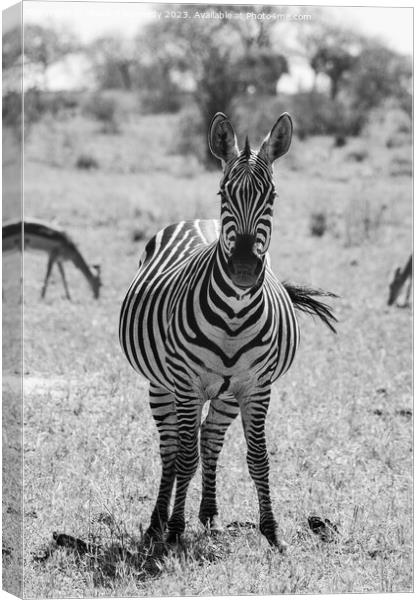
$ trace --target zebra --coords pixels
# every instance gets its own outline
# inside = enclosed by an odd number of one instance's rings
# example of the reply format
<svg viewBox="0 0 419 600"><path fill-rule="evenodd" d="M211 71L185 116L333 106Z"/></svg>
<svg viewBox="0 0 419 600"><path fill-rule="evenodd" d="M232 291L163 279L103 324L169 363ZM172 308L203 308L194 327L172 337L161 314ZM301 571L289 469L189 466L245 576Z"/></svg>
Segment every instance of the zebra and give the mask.
<svg viewBox="0 0 419 600"><path fill-rule="evenodd" d="M199 521L211 532L220 528L216 495L216 466L227 429L240 412L247 446L247 462L258 496L261 532L272 546L282 551L286 545L279 539L270 497L268 457L265 438L265 420L270 399L272 383L287 371L293 362L299 340L299 329L294 307L318 316L334 330L332 323L335 319L328 306L314 299L312 295L326 293L279 282L271 270L268 252L272 229L273 207L276 194L271 164L289 150L292 133L292 121L287 112L281 115L257 152L251 149L247 137L243 151L239 151L236 134L228 118L222 113L216 113L207 133L210 149L224 166L220 188L221 220L183 221L163 228L147 243L137 271L121 307L119 332L122 349L133 368L150 381L149 403L159 433L162 471L158 495L145 538L151 541L161 540L167 527L166 544L175 543L184 531L187 489L199 462L198 436L200 430L200 451L202 466L202 497L199 510ZM201 413L206 400L209 404L208 413L201 426ZM169 505L174 485L176 489L172 512L169 519Z"/></svg>

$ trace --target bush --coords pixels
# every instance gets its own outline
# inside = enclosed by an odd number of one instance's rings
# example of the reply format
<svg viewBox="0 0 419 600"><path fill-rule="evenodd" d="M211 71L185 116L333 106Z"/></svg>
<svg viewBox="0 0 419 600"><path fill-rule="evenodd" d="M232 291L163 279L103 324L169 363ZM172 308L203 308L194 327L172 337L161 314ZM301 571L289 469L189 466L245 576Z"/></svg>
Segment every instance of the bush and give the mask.
<svg viewBox="0 0 419 600"><path fill-rule="evenodd" d="M363 133L368 137L373 139L381 145L390 148L394 148L409 144L411 144L412 126L412 120L404 111L400 106L400 102L391 100L384 103L378 108L371 111L368 116L368 121Z"/></svg>
<svg viewBox="0 0 419 600"><path fill-rule="evenodd" d="M339 134L335 136L334 145L335 147L340 148L345 146L347 142L346 139L347 138L343 135Z"/></svg>
<svg viewBox="0 0 419 600"><path fill-rule="evenodd" d="M251 145L261 141L260 137L268 132L282 112L286 111L290 113L293 121L295 134L302 140L310 136L321 135L332 135L339 140L338 145L341 145L346 136L358 136L364 124L364 116L358 114L338 100L332 100L324 94L317 92L301 92L293 94L281 94L274 96L243 98L238 101L234 113L234 119L237 119L237 132L242 135L248 132Z"/></svg>
<svg viewBox="0 0 419 600"><path fill-rule="evenodd" d="M83 112L88 116L92 117L102 123L102 133L114 134L119 132L118 117L118 104L114 98L103 95L99 93L95 93L84 103Z"/></svg>
<svg viewBox="0 0 419 600"><path fill-rule="evenodd" d="M35 87L26 89L24 96L24 108L25 130L26 135L30 132L31 126L38 122L46 115L50 114L56 117L57 115L66 111L75 111L79 103L78 94L73 92L44 92ZM13 91L9 91L3 97L3 103L2 112L4 125L13 127L20 135L22 102L20 93Z"/></svg>
<svg viewBox="0 0 419 600"><path fill-rule="evenodd" d="M355 162L360 162L358 163L364 162L364 160L368 158L369 154L367 150L365 149L358 149L356 150L352 150L351 152L347 153L346 158L347 160Z"/></svg>
<svg viewBox="0 0 419 600"><path fill-rule="evenodd" d="M295 115L295 129L296 133L300 139L304 139L309 136L318 135L349 136L358 136L360 133L365 121L364 116L336 99L332 100L327 96L318 92L301 92L293 95L291 100L291 104Z"/></svg>
<svg viewBox="0 0 419 600"><path fill-rule="evenodd" d="M20 93L14 91L10 91L3 95L2 102L2 118L3 126L18 127L20 128L21 119L22 103L21 97Z"/></svg>
<svg viewBox="0 0 419 600"><path fill-rule="evenodd" d="M327 229L327 218L325 212L313 212L310 216L310 232L311 236L318 237L322 237Z"/></svg>
<svg viewBox="0 0 419 600"><path fill-rule="evenodd" d="M293 120L295 116L292 109L292 103L291 96L263 96L254 94L253 96L245 96L238 99L233 108L233 114L231 116L239 141L239 146L243 145L244 141L244 136L248 135L251 147L257 147L272 127L282 112L286 111L290 113Z"/></svg>
<svg viewBox="0 0 419 600"><path fill-rule="evenodd" d="M178 134L173 137L175 141L172 147L169 149L171 153L185 156L190 155L194 155L200 163L204 163L206 158L206 149L207 141L205 127L200 114L196 107L192 106L185 109L180 113L177 128Z"/></svg>
<svg viewBox="0 0 419 600"><path fill-rule="evenodd" d="M41 108L43 113L49 113L56 116L60 113L70 111L68 112L73 112L79 107L79 96L77 93L65 91L58 92L41 92L40 99Z"/></svg>
<svg viewBox="0 0 419 600"><path fill-rule="evenodd" d="M99 165L97 161L94 157L91 156L86 154L81 154L78 158L76 162L76 166L78 169L87 170L96 169L100 166Z"/></svg>
<svg viewBox="0 0 419 600"><path fill-rule="evenodd" d="M403 156L396 155L392 159L389 172L391 177L400 176L404 176L411 177L413 172L412 162L411 158L407 158Z"/></svg>
<svg viewBox="0 0 419 600"><path fill-rule="evenodd" d="M167 93L158 89L140 92L140 103L142 112L146 114L176 113L180 110L182 103L179 93Z"/></svg>
<svg viewBox="0 0 419 600"><path fill-rule="evenodd" d="M405 145L410 144L410 139L407 135L395 133L395 134L389 136L386 140L385 144L388 149L396 148L401 147Z"/></svg>

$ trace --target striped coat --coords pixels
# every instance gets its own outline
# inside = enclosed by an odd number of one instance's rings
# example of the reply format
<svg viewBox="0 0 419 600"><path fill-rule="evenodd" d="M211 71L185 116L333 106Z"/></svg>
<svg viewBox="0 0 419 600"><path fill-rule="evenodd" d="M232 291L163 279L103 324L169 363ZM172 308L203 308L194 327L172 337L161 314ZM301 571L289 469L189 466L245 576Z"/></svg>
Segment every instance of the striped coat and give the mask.
<svg viewBox="0 0 419 600"><path fill-rule="evenodd" d="M250 373L255 381L268 375L273 382L289 368L293 360L299 337L298 327L293 306L285 289L268 266L265 271L265 279L262 285L244 297L238 298L235 291L223 282L218 253L219 222L196 220L172 225L160 231L147 245L136 276L125 299L121 314L121 345L133 368L154 383L175 394L177 376L182 370L187 377L201 382L202 392L208 395L204 383L210 381L213 394L223 387L235 387L231 381L242 382L248 379Z"/></svg>
<svg viewBox="0 0 419 600"><path fill-rule="evenodd" d="M261 531L273 546L284 547L278 539L270 500L268 455L266 449L264 427L272 383L292 365L300 336L294 306L318 314L327 322L328 308L309 297L303 289L281 284L272 272L267 251L271 236L273 207L276 194L272 176L272 162L287 151L291 139L292 125L288 115L281 116L257 153L251 150L247 141L240 153L232 126L225 116L219 113L214 118L209 134L210 147L225 167L220 189L221 201L221 221L207 220L184 221L164 228L147 244L136 275L123 302L120 319L120 339L123 350L133 368L150 381L150 406L159 431L162 474L158 496L147 535L151 539L159 538L168 526L168 541L173 543L184 530L184 509L187 489L198 463L199 430L203 478L199 516L203 524L212 529L218 529L216 493L216 466L226 430L240 412L247 444L247 463L258 493ZM201 427L201 413L204 401L211 401L208 414ZM168 509L173 486L177 483L173 510L169 520Z"/></svg>

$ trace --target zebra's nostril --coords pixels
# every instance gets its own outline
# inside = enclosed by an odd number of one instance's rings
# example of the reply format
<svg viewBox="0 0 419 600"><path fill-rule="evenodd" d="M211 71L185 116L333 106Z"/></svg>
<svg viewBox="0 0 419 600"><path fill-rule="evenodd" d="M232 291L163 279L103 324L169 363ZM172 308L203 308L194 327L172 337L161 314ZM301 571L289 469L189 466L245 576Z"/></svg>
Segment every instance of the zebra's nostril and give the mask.
<svg viewBox="0 0 419 600"><path fill-rule="evenodd" d="M231 265L232 271L234 274L243 275L254 275L256 270L257 264L255 260L254 264L244 263L240 262L236 263L233 261L231 261Z"/></svg>
<svg viewBox="0 0 419 600"><path fill-rule="evenodd" d="M235 251L228 262L228 272L234 284L240 287L247 288L253 287L258 281L262 271L263 263L261 259L253 253L245 257L242 255L237 256Z"/></svg>

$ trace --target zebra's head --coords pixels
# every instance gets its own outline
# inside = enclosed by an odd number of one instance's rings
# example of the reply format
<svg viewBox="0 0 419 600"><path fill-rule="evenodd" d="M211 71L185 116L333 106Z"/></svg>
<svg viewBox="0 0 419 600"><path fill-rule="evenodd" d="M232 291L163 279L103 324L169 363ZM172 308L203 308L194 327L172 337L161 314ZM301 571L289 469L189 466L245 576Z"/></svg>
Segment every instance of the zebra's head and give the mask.
<svg viewBox="0 0 419 600"><path fill-rule="evenodd" d="M267 251L270 243L274 200L276 195L272 167L273 162L288 151L292 135L292 120L286 112L282 114L257 151L251 150L247 137L243 150L239 150L234 130L228 118L222 113L217 113L213 119L209 131L209 145L213 155L222 161L224 171L220 187L221 203L221 225L220 244L227 263L227 272L233 284L242 289L249 289L256 285L264 269Z"/></svg>

